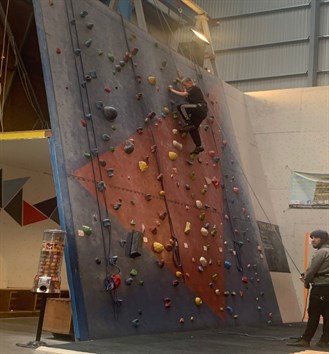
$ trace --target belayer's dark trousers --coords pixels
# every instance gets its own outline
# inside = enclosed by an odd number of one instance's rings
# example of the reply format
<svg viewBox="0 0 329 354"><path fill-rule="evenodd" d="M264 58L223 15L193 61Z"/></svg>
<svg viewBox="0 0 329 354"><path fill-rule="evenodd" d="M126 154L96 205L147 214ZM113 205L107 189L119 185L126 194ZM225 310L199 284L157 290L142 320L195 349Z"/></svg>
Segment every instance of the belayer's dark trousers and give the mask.
<svg viewBox="0 0 329 354"><path fill-rule="evenodd" d="M306 341L310 342L314 335L317 329L321 315L323 318L323 333L319 341L329 343L329 286L313 286L311 290L309 301L308 312L308 320L306 328L304 333L302 336Z"/></svg>

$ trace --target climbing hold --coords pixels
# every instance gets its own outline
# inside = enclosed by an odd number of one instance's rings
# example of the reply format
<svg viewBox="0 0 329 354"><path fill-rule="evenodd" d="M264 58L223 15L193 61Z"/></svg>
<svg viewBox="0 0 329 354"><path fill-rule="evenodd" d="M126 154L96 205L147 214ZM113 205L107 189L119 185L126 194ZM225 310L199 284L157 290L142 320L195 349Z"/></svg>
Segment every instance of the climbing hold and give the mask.
<svg viewBox="0 0 329 354"><path fill-rule="evenodd" d="M81 126L85 128L85 126L86 128L88 124L86 120L82 119L80 121Z"/></svg>
<svg viewBox="0 0 329 354"><path fill-rule="evenodd" d="M166 251L170 252L171 250L172 252L173 246L172 244L171 244L166 244L165 247Z"/></svg>
<svg viewBox="0 0 329 354"><path fill-rule="evenodd" d="M111 122L115 120L117 116L118 112L117 111L114 107L108 106L104 106L103 109L103 113L106 119Z"/></svg>
<svg viewBox="0 0 329 354"><path fill-rule="evenodd" d="M176 279L172 281L172 285L173 287L177 287L179 285L179 281Z"/></svg>
<svg viewBox="0 0 329 354"><path fill-rule="evenodd" d="M119 210L122 204L121 203L117 203L113 205L114 210Z"/></svg>
<svg viewBox="0 0 329 354"><path fill-rule="evenodd" d="M220 276L216 273L214 274L213 274L211 278L212 278L213 281L217 281L219 277Z"/></svg>
<svg viewBox="0 0 329 354"><path fill-rule="evenodd" d="M156 84L156 77L154 76L148 76L148 78L147 79L150 85L155 86Z"/></svg>
<svg viewBox="0 0 329 354"><path fill-rule="evenodd" d="M115 70L118 72L120 72L122 68L120 65L115 65Z"/></svg>
<svg viewBox="0 0 329 354"><path fill-rule="evenodd" d="M109 87L104 87L104 91L108 93L111 93L111 88Z"/></svg>
<svg viewBox="0 0 329 354"><path fill-rule="evenodd" d="M90 23L87 23L86 27L91 30L94 26L94 24L89 22Z"/></svg>
<svg viewBox="0 0 329 354"><path fill-rule="evenodd" d="M230 294L230 292L226 290L225 292L224 290L224 294L223 292L224 296L229 296Z"/></svg>
<svg viewBox="0 0 329 354"><path fill-rule="evenodd" d="M99 56L103 55L103 51L101 49L97 49L97 53Z"/></svg>
<svg viewBox="0 0 329 354"><path fill-rule="evenodd" d="M170 151L169 150L168 156L170 160L174 161L176 160L178 156L176 152Z"/></svg>
<svg viewBox="0 0 329 354"><path fill-rule="evenodd" d="M202 304L202 299L199 297L195 297L195 301L194 299L196 305L199 306Z"/></svg>
<svg viewBox="0 0 329 354"><path fill-rule="evenodd" d="M60 48L56 48L56 54L61 54L61 49Z"/></svg>
<svg viewBox="0 0 329 354"><path fill-rule="evenodd" d="M170 308L172 303L170 298L166 297L165 299L164 297L164 307L166 308Z"/></svg>
<svg viewBox="0 0 329 354"><path fill-rule="evenodd" d="M109 219L103 219L102 222L103 227L108 228L111 226L111 223Z"/></svg>
<svg viewBox="0 0 329 354"><path fill-rule="evenodd" d="M237 194L239 194L239 188L237 187L233 187L233 192Z"/></svg>
<svg viewBox="0 0 329 354"><path fill-rule="evenodd" d="M261 306L257 306L257 310L260 311L262 310L262 307Z"/></svg>
<svg viewBox="0 0 329 354"><path fill-rule="evenodd" d="M212 180L213 185L214 185L217 189L220 183L219 179L215 177L213 177Z"/></svg>
<svg viewBox="0 0 329 354"><path fill-rule="evenodd" d="M131 277L129 277L125 279L126 286L127 285L131 285L133 282L133 278Z"/></svg>
<svg viewBox="0 0 329 354"><path fill-rule="evenodd" d="M215 289L215 294L219 296L220 294L220 290L219 289Z"/></svg>
<svg viewBox="0 0 329 354"><path fill-rule="evenodd" d="M126 140L124 148L124 150L127 154L131 154L134 150L134 143L130 140Z"/></svg>
<svg viewBox="0 0 329 354"><path fill-rule="evenodd" d="M177 129L173 129L172 132L174 135L177 135L179 131Z"/></svg>
<svg viewBox="0 0 329 354"><path fill-rule="evenodd" d="M231 262L227 260L224 262L224 266L226 269L230 269L231 267Z"/></svg>
<svg viewBox="0 0 329 354"><path fill-rule="evenodd" d="M112 62L114 62L115 58L113 54L112 53L108 53L107 55L108 59Z"/></svg>
<svg viewBox="0 0 329 354"><path fill-rule="evenodd" d="M92 39L90 38L87 40L86 40L84 44L85 44L85 46L89 48L90 47L92 43Z"/></svg>
<svg viewBox="0 0 329 354"><path fill-rule="evenodd" d="M153 244L153 248L154 252L159 254L163 252L164 248L164 245L158 242L154 242Z"/></svg>
<svg viewBox="0 0 329 354"><path fill-rule="evenodd" d="M108 170L107 168L107 173L108 177L113 177L114 175L114 169L113 168L109 168Z"/></svg>
<svg viewBox="0 0 329 354"><path fill-rule="evenodd" d="M182 316L179 320L180 325L181 324L184 324L185 322L184 318Z"/></svg>
<svg viewBox="0 0 329 354"><path fill-rule="evenodd" d="M102 134L101 137L103 141L109 141L110 140L110 136L107 134Z"/></svg>
<svg viewBox="0 0 329 354"><path fill-rule="evenodd" d="M232 313L233 312L233 308L231 306L227 306L226 308L228 312Z"/></svg>
<svg viewBox="0 0 329 354"><path fill-rule="evenodd" d="M173 145L178 151L182 151L183 147L183 145L175 140L174 139L172 143Z"/></svg>
<svg viewBox="0 0 329 354"><path fill-rule="evenodd" d="M139 161L138 164L139 168L141 172L145 172L148 168L148 164L144 161Z"/></svg>
<svg viewBox="0 0 329 354"><path fill-rule="evenodd" d="M189 184L185 184L185 188L186 190L190 190L190 185Z"/></svg>
<svg viewBox="0 0 329 354"><path fill-rule="evenodd" d="M95 263L99 265L100 263L101 265L101 260L97 257L95 259Z"/></svg>
<svg viewBox="0 0 329 354"><path fill-rule="evenodd" d="M159 193L160 196L165 196L165 191L163 190L162 189Z"/></svg>
<svg viewBox="0 0 329 354"><path fill-rule="evenodd" d="M199 272L203 272L204 270L205 269L201 266L198 266L198 270Z"/></svg>
<svg viewBox="0 0 329 354"><path fill-rule="evenodd" d="M248 277L246 276L242 276L242 282L247 284L248 282Z"/></svg>
<svg viewBox="0 0 329 354"><path fill-rule="evenodd" d="M124 67L125 65L125 61L122 60L120 61L119 62L120 67Z"/></svg>
<svg viewBox="0 0 329 354"><path fill-rule="evenodd" d="M157 260L156 263L157 265L160 269L164 267L164 263L165 264L163 260Z"/></svg>
<svg viewBox="0 0 329 354"><path fill-rule="evenodd" d="M134 47L131 51L131 55L134 56L138 53L139 49L135 47L135 49Z"/></svg>
<svg viewBox="0 0 329 354"><path fill-rule="evenodd" d="M92 233L92 228L86 225L82 225L82 230L85 236L90 236Z"/></svg>
<svg viewBox="0 0 329 354"><path fill-rule="evenodd" d="M177 272L175 274L177 278L181 278L183 275L183 273L179 271L175 271Z"/></svg>
<svg viewBox="0 0 329 354"><path fill-rule="evenodd" d="M97 187L98 191L102 192L103 191L106 189L106 185L104 181L100 181L97 183Z"/></svg>
<svg viewBox="0 0 329 354"><path fill-rule="evenodd" d="M167 214L167 212L165 211L161 213L160 212L159 217L162 221L163 220L166 218Z"/></svg>
<svg viewBox="0 0 329 354"><path fill-rule="evenodd" d="M233 317L235 318L233 319L235 319L239 318L238 317L237 313L236 315L235 313Z"/></svg>
<svg viewBox="0 0 329 354"><path fill-rule="evenodd" d="M152 198L151 194L146 194L144 197L146 201L150 201Z"/></svg>
<svg viewBox="0 0 329 354"><path fill-rule="evenodd" d="M88 14L89 13L85 10L84 10L80 12L80 16L81 18L85 18Z"/></svg>
<svg viewBox="0 0 329 354"><path fill-rule="evenodd" d="M202 227L201 230L201 235L205 237L208 236L209 232L205 227Z"/></svg>
<svg viewBox="0 0 329 354"><path fill-rule="evenodd" d="M168 107L163 107L162 111L164 114L168 114L170 111Z"/></svg>
<svg viewBox="0 0 329 354"><path fill-rule="evenodd" d="M190 233L191 229L191 223L187 221L185 225L184 233L187 235Z"/></svg>
<svg viewBox="0 0 329 354"><path fill-rule="evenodd" d="M205 213L204 212L199 215L199 218L202 222L205 218Z"/></svg>
<svg viewBox="0 0 329 354"><path fill-rule="evenodd" d="M132 324L134 327L138 327L140 324L140 323L139 319L134 319L133 321L132 319Z"/></svg>
<svg viewBox="0 0 329 354"><path fill-rule="evenodd" d="M137 93L136 96L135 96L138 101L139 101L143 98L143 94L141 93Z"/></svg>
<svg viewBox="0 0 329 354"><path fill-rule="evenodd" d="M199 261L202 266L202 267L206 267L208 265L208 261L204 258L206 257L200 257Z"/></svg>
<svg viewBox="0 0 329 354"><path fill-rule="evenodd" d="M99 163L102 167L105 167L106 165L106 161L105 160L101 160L100 158Z"/></svg>
<svg viewBox="0 0 329 354"><path fill-rule="evenodd" d="M201 209L203 206L202 202L200 200L196 200L195 202L197 209Z"/></svg>
<svg viewBox="0 0 329 354"><path fill-rule="evenodd" d="M132 269L130 272L130 275L133 276L137 276L138 272L136 269Z"/></svg>

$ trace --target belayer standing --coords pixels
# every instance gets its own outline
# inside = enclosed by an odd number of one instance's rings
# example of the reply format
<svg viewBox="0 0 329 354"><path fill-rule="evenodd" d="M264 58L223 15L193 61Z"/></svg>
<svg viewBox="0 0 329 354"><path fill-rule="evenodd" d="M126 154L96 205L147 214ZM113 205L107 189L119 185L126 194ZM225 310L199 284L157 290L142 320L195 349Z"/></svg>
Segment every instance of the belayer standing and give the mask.
<svg viewBox="0 0 329 354"><path fill-rule="evenodd" d="M167 88L175 94L185 98L186 103L181 104L177 106L178 111L184 120L186 124L180 131L183 132L189 132L195 145L195 149L190 154L198 154L204 150L201 142L201 138L198 129L202 121L206 118L208 111L207 104L202 93L201 89L197 86L195 84L191 78L185 78L180 82L183 87L183 91L175 90L171 85Z"/></svg>
<svg viewBox="0 0 329 354"><path fill-rule="evenodd" d="M317 346L323 348L329 348L329 236L327 231L319 230L315 230L310 235L313 248L317 250L314 255L309 266L304 275L303 273L301 279L304 283L304 287L308 289L312 286L311 289L308 308L308 320L306 328L302 336L296 341L291 343L287 343L288 346L310 347L310 342L314 335L317 329L321 314L323 318L323 330L320 339L317 343Z"/></svg>

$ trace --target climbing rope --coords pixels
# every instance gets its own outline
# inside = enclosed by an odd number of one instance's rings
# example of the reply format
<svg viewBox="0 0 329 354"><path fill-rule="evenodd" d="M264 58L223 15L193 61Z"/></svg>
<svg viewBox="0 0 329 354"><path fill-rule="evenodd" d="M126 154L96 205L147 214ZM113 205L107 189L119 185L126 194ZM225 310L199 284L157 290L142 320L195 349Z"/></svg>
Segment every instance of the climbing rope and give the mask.
<svg viewBox="0 0 329 354"><path fill-rule="evenodd" d="M98 153L98 149L96 135L92 118L86 127L86 134L89 150L91 153L95 148L97 152L95 158L92 159L91 166L93 178L93 182L95 187L95 194L97 202L98 214L101 220L106 220L106 225L107 232L104 231L105 228L103 224L101 228L101 233L103 248L105 263L105 271L106 277L105 282L110 281L113 274L112 270L113 264L110 264L112 230L106 198L104 190L102 194L105 211L105 217L102 217L102 212L100 204L100 200L96 180L97 171L102 183L103 179L102 171ZM75 68L78 79L85 78L85 73L84 66L81 54L79 38L77 27L75 21L75 14L73 2L72 0L65 0L68 25L70 29L70 37L72 48L76 50L75 57ZM89 96L87 85L79 85L79 93L81 105L84 117L91 116L92 114L91 106ZM118 301L115 301L116 293L111 295L113 299L115 316L116 313ZM89 135L89 127L91 127L91 138ZM107 289L108 284L104 284L105 291ZM120 273L120 270L117 266L116 268ZM68 13L72 14L71 19ZM72 27L74 30L74 34L72 29Z"/></svg>

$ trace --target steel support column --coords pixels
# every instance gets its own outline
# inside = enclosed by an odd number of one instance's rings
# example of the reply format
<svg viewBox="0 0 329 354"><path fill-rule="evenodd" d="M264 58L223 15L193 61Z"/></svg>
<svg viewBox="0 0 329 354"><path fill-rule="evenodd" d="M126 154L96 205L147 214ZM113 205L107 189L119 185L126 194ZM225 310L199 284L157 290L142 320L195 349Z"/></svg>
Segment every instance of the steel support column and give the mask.
<svg viewBox="0 0 329 354"><path fill-rule="evenodd" d="M318 62L319 40L319 33L320 11L320 0L311 0L310 21L310 32L309 53L308 76L308 86L317 86L317 80Z"/></svg>

